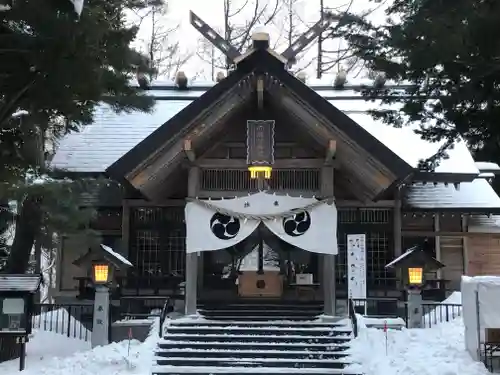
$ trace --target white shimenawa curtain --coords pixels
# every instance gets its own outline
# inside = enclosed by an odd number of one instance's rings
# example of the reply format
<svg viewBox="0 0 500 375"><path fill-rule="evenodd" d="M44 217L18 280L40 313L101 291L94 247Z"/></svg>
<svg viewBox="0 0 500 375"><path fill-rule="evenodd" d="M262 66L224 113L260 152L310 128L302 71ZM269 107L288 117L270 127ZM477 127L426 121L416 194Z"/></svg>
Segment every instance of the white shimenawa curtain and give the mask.
<svg viewBox="0 0 500 375"><path fill-rule="evenodd" d="M217 250L233 246L247 238L256 228L262 222L277 236L283 240L306 251L327 254L337 254L337 211L333 202L320 202L314 198L307 198L276 195L264 192L260 192L249 196L222 200L194 201L187 203L185 213L187 230L186 237L186 248L188 253ZM293 214L287 213L293 209Z"/></svg>

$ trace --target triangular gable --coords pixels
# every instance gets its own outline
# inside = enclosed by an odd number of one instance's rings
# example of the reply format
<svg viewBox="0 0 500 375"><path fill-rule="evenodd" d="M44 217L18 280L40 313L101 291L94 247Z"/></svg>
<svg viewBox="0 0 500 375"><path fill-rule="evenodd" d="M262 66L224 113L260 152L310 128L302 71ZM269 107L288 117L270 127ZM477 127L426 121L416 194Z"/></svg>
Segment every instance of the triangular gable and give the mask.
<svg viewBox="0 0 500 375"><path fill-rule="evenodd" d="M324 117L368 153L372 155L391 171L399 179L407 178L414 171L412 167L370 133L308 86L290 74L285 68L282 62L265 50L257 50L237 65L237 69L226 78L195 100L122 157L105 171L114 178L122 178L129 172L142 163L145 158L155 152L167 141L187 132L187 127L195 120L199 113L214 105L225 94L241 81L244 77L253 72L271 75L275 77L294 93L298 98Z"/></svg>
<svg viewBox="0 0 500 375"><path fill-rule="evenodd" d="M137 166L146 158L162 146L165 142L178 136L188 128L199 115L218 102L221 98L242 81L248 74L252 72L257 64L257 55L252 57L240 63L237 70L234 71L227 77L204 93L181 110L173 117L157 129L110 166L106 170L107 174L116 179L123 179L123 177ZM273 64L280 64L279 60L274 59Z"/></svg>

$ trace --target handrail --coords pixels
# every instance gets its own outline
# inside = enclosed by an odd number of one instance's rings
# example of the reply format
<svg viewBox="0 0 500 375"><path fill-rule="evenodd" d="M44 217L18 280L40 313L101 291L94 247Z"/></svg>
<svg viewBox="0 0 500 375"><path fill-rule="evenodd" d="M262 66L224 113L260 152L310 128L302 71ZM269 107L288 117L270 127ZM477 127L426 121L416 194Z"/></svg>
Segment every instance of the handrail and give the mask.
<svg viewBox="0 0 500 375"><path fill-rule="evenodd" d="M171 301L170 297L167 297L166 299L160 315L160 319L159 326L160 324L159 331L159 337L162 337L163 335L163 325L166 319L167 315L169 311L170 305L170 301Z"/></svg>
<svg viewBox="0 0 500 375"><path fill-rule="evenodd" d="M358 335L358 327L356 314L353 300L349 298L348 301L348 307L349 317L351 321L352 324L354 337L357 337Z"/></svg>

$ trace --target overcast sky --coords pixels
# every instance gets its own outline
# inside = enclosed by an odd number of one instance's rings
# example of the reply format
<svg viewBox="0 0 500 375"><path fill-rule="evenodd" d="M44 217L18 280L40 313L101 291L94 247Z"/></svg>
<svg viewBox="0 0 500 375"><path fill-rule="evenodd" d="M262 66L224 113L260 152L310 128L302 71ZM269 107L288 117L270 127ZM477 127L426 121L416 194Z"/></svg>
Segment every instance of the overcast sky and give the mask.
<svg viewBox="0 0 500 375"><path fill-rule="evenodd" d="M223 0L168 0L168 15L164 21L169 24L179 24L179 28L174 38L181 41L184 52L195 52L200 50L201 35L190 25L189 16L189 10L193 11L205 21L215 28L221 29L223 25ZM366 0L324 0L325 6L344 10L348 9L356 13L362 13L378 7L376 12L372 13L372 18L383 18L383 9L384 3ZM296 0L295 11L305 23L298 32L305 31L306 27L315 23L319 18L319 8L320 0ZM196 75L198 80L211 80L211 64L195 56L181 69L192 77ZM241 23L251 17L252 5L255 0L232 0L233 6L240 6L247 1L251 4L235 19L236 23ZM308 75L315 76L314 63L310 63L317 55L317 48L312 47L303 58ZM144 41L152 28L146 20L142 25L138 43L144 45ZM273 41L280 35L279 26L269 29ZM330 49L337 47L340 43L336 41L335 45L329 45ZM277 0L257 0L263 3ZM286 47L279 47L279 52Z"/></svg>

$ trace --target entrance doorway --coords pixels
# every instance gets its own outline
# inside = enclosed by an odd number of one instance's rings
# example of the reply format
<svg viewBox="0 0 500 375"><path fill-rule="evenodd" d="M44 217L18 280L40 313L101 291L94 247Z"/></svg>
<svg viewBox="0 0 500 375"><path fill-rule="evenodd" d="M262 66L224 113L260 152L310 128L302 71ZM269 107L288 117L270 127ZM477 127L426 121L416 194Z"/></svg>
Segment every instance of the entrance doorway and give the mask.
<svg viewBox="0 0 500 375"><path fill-rule="evenodd" d="M318 301L322 300L322 294L320 288L319 255L300 249L281 240L267 229L264 225L260 225L253 234L235 246L215 251L208 251L203 253L203 272L201 290L199 296L203 299L227 299L231 300L252 299L309 300Z"/></svg>

